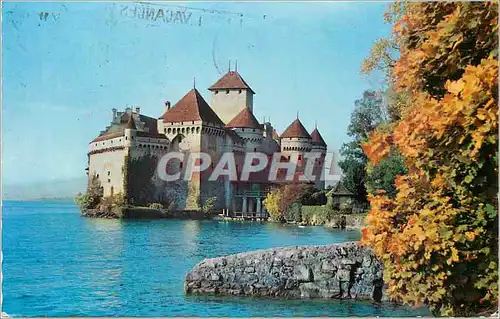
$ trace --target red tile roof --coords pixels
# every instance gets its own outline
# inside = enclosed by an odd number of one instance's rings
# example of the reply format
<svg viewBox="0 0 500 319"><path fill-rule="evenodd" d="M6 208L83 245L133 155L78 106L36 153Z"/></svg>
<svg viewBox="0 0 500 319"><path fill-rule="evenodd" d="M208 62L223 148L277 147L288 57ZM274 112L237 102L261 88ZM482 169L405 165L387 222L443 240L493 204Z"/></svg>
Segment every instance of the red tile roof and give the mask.
<svg viewBox="0 0 500 319"><path fill-rule="evenodd" d="M255 94L255 93L244 80L238 72L234 71L230 71L227 73L208 89L208 90L212 90L235 89L247 89L251 91L251 92Z"/></svg>
<svg viewBox="0 0 500 319"><path fill-rule="evenodd" d="M280 137L283 138L311 138L311 137L298 118L288 126L286 130L282 133Z"/></svg>
<svg viewBox="0 0 500 319"><path fill-rule="evenodd" d="M324 146L326 147L327 145L321 135L317 129L316 127L311 134L312 142L314 144Z"/></svg>
<svg viewBox="0 0 500 319"><path fill-rule="evenodd" d="M120 131L119 131L111 133L106 133L101 135L97 137L88 144L101 141L111 139L118 137L124 136L124 131L122 130Z"/></svg>
<svg viewBox="0 0 500 319"><path fill-rule="evenodd" d="M166 137L158 133L157 128L157 120L153 118L137 113L119 112L117 121L114 121L111 125L106 128L106 130L93 140L90 143L101 141L118 137L123 136L125 128L130 128L138 130L137 133L138 136L144 136L158 138ZM149 132L139 131L142 129L149 129Z"/></svg>
<svg viewBox="0 0 500 319"><path fill-rule="evenodd" d="M231 128L249 128L262 129L262 127L249 109L245 107L245 108L236 115L230 122L226 124L226 127Z"/></svg>
<svg viewBox="0 0 500 319"><path fill-rule="evenodd" d="M207 122L215 124L224 125L220 119L207 103L196 89L192 89L178 102L171 108L164 113L162 117L164 122L174 122L201 121Z"/></svg>

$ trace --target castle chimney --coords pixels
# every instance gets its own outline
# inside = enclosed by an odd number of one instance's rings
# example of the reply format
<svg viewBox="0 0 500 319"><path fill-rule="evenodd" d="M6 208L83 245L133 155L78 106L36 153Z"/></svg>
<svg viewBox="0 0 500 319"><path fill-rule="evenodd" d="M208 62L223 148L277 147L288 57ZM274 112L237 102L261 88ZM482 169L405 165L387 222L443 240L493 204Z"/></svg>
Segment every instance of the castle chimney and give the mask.
<svg viewBox="0 0 500 319"><path fill-rule="evenodd" d="M118 109L114 108L112 110L112 120L115 120L117 116L117 110Z"/></svg>
<svg viewBox="0 0 500 319"><path fill-rule="evenodd" d="M136 113L139 114L140 114L140 107L136 107Z"/></svg>
<svg viewBox="0 0 500 319"><path fill-rule="evenodd" d="M171 105L170 101L165 101L165 106L168 112L169 109L170 111Z"/></svg>

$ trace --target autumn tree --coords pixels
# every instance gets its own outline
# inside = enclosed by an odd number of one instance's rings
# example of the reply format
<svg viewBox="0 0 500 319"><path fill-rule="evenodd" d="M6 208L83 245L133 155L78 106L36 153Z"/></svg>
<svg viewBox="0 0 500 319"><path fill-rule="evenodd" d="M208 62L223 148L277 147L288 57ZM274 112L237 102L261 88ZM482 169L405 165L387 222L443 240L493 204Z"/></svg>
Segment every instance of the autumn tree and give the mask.
<svg viewBox="0 0 500 319"><path fill-rule="evenodd" d="M314 193L314 187L308 184L296 183L291 183L282 185L271 190L267 195L264 201L264 205L273 221L280 222L290 221L290 216L294 216L295 221L299 221L300 217L300 210L298 215L297 212L297 205L293 205L296 204L301 205L309 197ZM288 211L293 208L293 213Z"/></svg>
<svg viewBox="0 0 500 319"><path fill-rule="evenodd" d="M498 5L494 2L429 2L405 4L404 10L394 21L393 38L398 47L399 57L387 71L389 80L395 92L406 96L406 101L399 113L400 119L383 130L376 129L362 148L373 165L377 165L396 149L401 155L409 172L396 178L394 198L378 193L369 194L371 210L367 218L367 227L363 229L362 243L372 247L385 264L384 279L389 286L388 291L393 298L412 305L427 304L434 314L460 316L476 315L497 308L498 289L498 206L496 198L498 191L498 23Z"/></svg>

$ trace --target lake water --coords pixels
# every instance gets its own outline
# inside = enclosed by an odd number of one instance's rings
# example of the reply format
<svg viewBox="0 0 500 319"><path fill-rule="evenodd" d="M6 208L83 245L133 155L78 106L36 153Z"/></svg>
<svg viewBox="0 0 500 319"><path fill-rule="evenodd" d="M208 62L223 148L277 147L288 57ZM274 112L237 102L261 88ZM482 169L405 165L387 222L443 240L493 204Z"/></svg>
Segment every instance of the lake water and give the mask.
<svg viewBox="0 0 500 319"><path fill-rule="evenodd" d="M318 245L358 240L360 236L359 230L328 230L322 227L307 227L283 226L267 223L170 220L142 220L130 221L91 219L81 217L76 206L70 202L3 202L2 238L3 258L3 311L13 316L253 316L403 316L429 315L426 310L366 302L325 300L273 300L246 298L203 296L185 296L183 292L183 278L196 263L206 258L258 249L282 246L309 245Z"/></svg>

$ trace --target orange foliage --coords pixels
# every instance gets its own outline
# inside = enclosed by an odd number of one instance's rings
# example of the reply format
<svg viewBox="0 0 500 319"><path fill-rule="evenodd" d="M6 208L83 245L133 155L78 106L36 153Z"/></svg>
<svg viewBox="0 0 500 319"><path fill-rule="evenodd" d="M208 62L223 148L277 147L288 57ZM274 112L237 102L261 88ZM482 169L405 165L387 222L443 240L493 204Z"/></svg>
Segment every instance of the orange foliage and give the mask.
<svg viewBox="0 0 500 319"><path fill-rule="evenodd" d="M399 90L411 93L411 102L399 122L394 125L389 133L374 133L362 148L372 163L377 163L388 154L391 145L400 151L409 170L407 175L397 177L395 184L397 191L396 197L392 199L382 194L370 194L371 210L367 217L367 226L362 232L362 243L371 246L385 264L384 278L388 286L388 291L393 298L412 305L427 304L436 315L473 315L484 309L496 306L498 295L498 207L496 197L498 190L498 59L495 44L498 14L495 3L456 3L411 3L401 21L396 23L395 31L401 38L401 56L393 69L393 80ZM491 49L485 57L463 56L464 29L478 33L473 39L486 53L485 44L489 41ZM435 71L437 60L440 70ZM463 60L469 64L462 67Z"/></svg>

